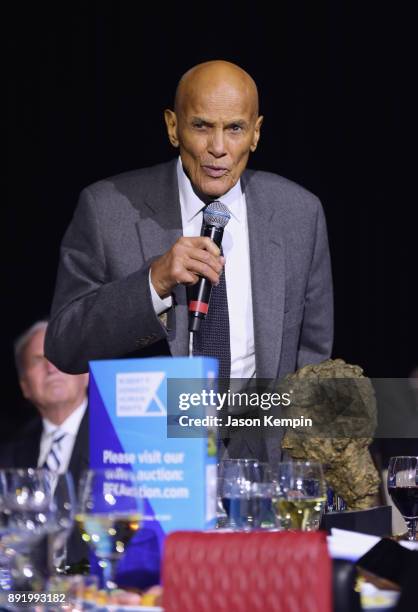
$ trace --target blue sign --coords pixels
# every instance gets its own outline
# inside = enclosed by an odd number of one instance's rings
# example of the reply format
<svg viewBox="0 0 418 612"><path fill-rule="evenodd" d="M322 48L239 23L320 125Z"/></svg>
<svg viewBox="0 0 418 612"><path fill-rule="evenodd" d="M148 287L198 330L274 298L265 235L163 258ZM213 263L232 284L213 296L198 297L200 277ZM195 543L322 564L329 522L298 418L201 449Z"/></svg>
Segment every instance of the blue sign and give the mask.
<svg viewBox="0 0 418 612"><path fill-rule="evenodd" d="M194 379L213 380L217 373L217 363L215 359L185 357L98 361L90 362L89 404L90 408L90 468L128 468L135 474L144 502L143 527L131 541L119 565L119 585L143 587L156 582L165 535L176 530L198 530L214 527L216 519L216 444L207 437L189 438L167 437L167 379Z"/></svg>

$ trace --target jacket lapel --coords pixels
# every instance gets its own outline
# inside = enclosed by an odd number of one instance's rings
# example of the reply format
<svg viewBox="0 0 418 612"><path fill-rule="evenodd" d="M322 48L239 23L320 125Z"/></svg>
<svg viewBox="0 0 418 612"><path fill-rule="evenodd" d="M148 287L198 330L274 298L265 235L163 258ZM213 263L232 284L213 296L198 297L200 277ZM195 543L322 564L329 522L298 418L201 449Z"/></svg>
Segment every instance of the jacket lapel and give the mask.
<svg viewBox="0 0 418 612"><path fill-rule="evenodd" d="M137 223L137 229L143 253L144 261L150 261L164 253L183 235L176 167L177 159L172 162L164 165L158 185L154 183L145 195L144 202L148 214L143 216ZM174 306L168 313L167 321L168 341L173 356L183 356L188 354L188 316L186 291L184 286L179 286L174 291Z"/></svg>
<svg viewBox="0 0 418 612"><path fill-rule="evenodd" d="M246 199L248 220L251 267L256 365L257 377L273 378L277 376L280 357L284 310L285 268L283 240L280 231L279 211L272 208L271 197L266 189L263 181L253 171L246 171L241 178ZM146 212L136 224L143 254L144 261L149 261L167 251L182 234L182 225L176 167L176 159L163 166L158 182L154 181L143 197ZM174 291L174 307L168 313L167 327L170 349L173 356L188 355L188 318L187 299L185 287L179 286Z"/></svg>
<svg viewBox="0 0 418 612"><path fill-rule="evenodd" d="M14 447L14 454L13 465L10 467L20 467L24 468L29 467L37 467L40 449L40 443L43 427L41 418L37 417L28 424L28 425L23 432L19 435L19 439Z"/></svg>
<svg viewBox="0 0 418 612"><path fill-rule="evenodd" d="M278 211L272 208L271 200L262 182L254 172L248 171L241 178L246 199L249 235L254 327L257 378L273 378L277 376L280 357L283 325L285 278L285 267L283 242L280 232L280 221Z"/></svg>

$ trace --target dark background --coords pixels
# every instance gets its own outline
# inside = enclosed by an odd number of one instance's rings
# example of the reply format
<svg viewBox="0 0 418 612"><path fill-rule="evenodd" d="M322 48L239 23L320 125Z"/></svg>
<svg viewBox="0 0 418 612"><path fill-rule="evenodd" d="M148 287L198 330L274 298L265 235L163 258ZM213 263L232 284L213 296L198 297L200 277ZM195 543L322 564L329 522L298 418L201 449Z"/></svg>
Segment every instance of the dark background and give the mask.
<svg viewBox="0 0 418 612"><path fill-rule="evenodd" d="M1 437L6 438L29 412L19 394L12 356L12 340L34 321L48 313L53 292L60 240L70 220L81 188L99 178L170 159L174 152L167 143L161 111L171 104L176 82L183 72L200 61L223 58L238 63L254 77L260 89L261 112L266 117L258 150L250 160L250 166L283 174L307 187L321 198L328 221L335 287L336 322L334 356L361 365L369 376L405 377L418 361L416 338L416 308L413 297L416 274L415 212L416 196L412 187L417 149L412 135L416 106L411 94L416 77L415 22L400 4L383 5L376 2L287 0L268 5L260 2L174 3L113 2L17 3L3 17L3 80L7 111L4 117L7 131L6 222L3 232L2 276L5 280L2 360L4 416Z"/></svg>

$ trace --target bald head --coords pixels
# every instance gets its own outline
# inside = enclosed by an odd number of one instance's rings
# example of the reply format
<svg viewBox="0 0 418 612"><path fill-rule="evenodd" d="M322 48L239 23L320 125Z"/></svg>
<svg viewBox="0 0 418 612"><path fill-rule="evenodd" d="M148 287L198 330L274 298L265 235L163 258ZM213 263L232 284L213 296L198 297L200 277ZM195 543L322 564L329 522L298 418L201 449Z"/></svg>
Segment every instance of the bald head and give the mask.
<svg viewBox="0 0 418 612"><path fill-rule="evenodd" d="M227 89L235 91L247 99L253 110L254 115L258 116L259 107L257 86L255 82L249 74L237 65L223 60L215 60L199 64L193 67L182 76L177 87L175 97L175 109L176 113L180 112L184 104L188 97L194 96L199 92L208 92L212 93L218 89L226 91Z"/></svg>
<svg viewBox="0 0 418 612"><path fill-rule="evenodd" d="M169 109L165 110L165 119L169 138L172 145L179 148L183 168L197 192L210 198L222 196L236 184L246 166L250 152L255 151L259 138L263 118L258 115L258 94L255 82L243 69L229 62L218 60L200 64L192 68L182 76L176 90L174 111Z"/></svg>

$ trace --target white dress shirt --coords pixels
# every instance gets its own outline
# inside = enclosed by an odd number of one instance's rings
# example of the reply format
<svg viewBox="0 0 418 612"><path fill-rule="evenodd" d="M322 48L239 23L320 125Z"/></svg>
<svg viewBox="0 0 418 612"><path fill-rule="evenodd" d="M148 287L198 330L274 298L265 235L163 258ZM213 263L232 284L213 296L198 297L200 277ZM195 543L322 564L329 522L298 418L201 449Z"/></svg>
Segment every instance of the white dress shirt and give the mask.
<svg viewBox="0 0 418 612"><path fill-rule="evenodd" d="M255 357L250 258L246 202L240 181L222 197L216 198L228 207L231 217L225 229L222 244L224 255L226 261L224 271L226 278L230 332L231 366L231 378L250 378L255 376ZM193 189L190 181L184 171L179 156L177 168L183 235L191 237L200 235L202 225L204 202L198 198ZM168 297L163 300L159 297L150 280L151 293L155 312L160 314L172 306L172 298Z"/></svg>
<svg viewBox="0 0 418 612"><path fill-rule="evenodd" d="M38 468L43 466L52 446L54 436L58 431L66 434L62 440L60 446L60 466L59 473L67 472L79 427L87 406L87 399L76 409L72 412L62 424L58 426L47 419L43 417L43 431L41 436L39 457L38 462Z"/></svg>

